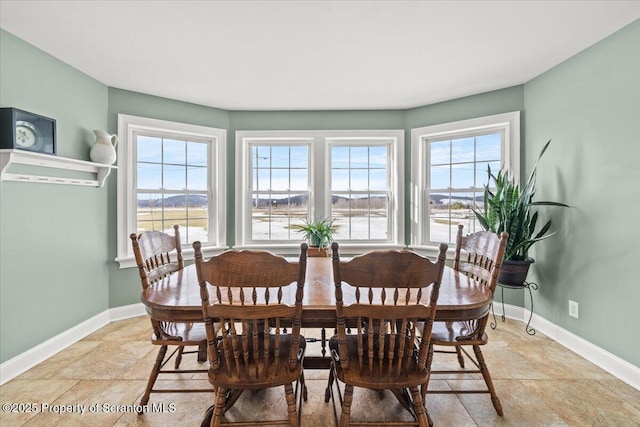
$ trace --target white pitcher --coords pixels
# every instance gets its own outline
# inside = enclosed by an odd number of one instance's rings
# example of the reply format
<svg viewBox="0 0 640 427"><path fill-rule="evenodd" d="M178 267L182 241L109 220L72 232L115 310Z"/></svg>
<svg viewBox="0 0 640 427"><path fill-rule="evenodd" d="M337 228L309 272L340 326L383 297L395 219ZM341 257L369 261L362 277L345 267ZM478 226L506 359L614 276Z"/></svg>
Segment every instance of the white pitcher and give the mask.
<svg viewBox="0 0 640 427"><path fill-rule="evenodd" d="M93 162L111 165L116 161L116 154L115 147L117 146L118 138L116 134L111 135L102 130L93 130L96 136L96 140L90 152L90 158Z"/></svg>

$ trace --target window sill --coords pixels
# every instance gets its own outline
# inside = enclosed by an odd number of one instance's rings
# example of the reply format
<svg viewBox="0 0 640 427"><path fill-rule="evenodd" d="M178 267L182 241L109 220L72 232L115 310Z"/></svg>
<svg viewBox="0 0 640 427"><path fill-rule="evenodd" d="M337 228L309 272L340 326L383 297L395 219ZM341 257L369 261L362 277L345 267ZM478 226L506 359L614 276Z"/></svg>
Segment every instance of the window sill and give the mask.
<svg viewBox="0 0 640 427"><path fill-rule="evenodd" d="M407 248L421 255L432 258L436 258L439 253L439 247L436 245L411 245ZM453 259L455 256L455 243L449 243L447 253L447 259Z"/></svg>
<svg viewBox="0 0 640 427"><path fill-rule="evenodd" d="M342 243L338 242L340 245L340 253L346 255L357 255L372 250L405 249L407 246L389 243ZM234 246L233 249L266 250L281 255L287 256L298 255L299 253L300 244L282 244L278 245L270 244L250 244L248 245Z"/></svg>

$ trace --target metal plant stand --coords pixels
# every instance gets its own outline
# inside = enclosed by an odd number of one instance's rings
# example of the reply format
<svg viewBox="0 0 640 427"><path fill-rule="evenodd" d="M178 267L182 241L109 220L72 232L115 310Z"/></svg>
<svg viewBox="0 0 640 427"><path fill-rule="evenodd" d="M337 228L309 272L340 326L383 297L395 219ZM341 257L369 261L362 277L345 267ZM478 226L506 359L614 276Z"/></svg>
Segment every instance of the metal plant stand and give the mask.
<svg viewBox="0 0 640 427"><path fill-rule="evenodd" d="M532 317L533 311L533 303L532 290L538 290L538 285L533 282L529 282L525 281L522 285L514 285L499 283L498 281L497 285L501 288L501 295L502 313L501 317L503 322L505 321L504 296L504 289L527 289L529 293L530 297L530 315L525 329L528 334L533 336L537 332L530 325ZM495 314L494 309L492 303L491 307L493 318L493 320L490 325L493 330L497 327L497 323Z"/></svg>

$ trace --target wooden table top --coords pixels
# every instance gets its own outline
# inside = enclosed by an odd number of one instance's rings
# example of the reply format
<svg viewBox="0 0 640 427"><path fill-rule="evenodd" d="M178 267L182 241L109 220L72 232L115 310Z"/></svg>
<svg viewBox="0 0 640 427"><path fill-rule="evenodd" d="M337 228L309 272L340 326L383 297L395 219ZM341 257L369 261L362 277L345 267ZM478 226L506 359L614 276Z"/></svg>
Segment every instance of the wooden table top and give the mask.
<svg viewBox="0 0 640 427"><path fill-rule="evenodd" d="M200 291L194 263L163 279L142 292L141 299L148 313L157 320L172 321L202 321L202 309ZM438 302L436 320L461 320L472 319L488 313L492 299L490 291L473 280L445 265ZM334 328L336 324L335 307L335 288L333 283L331 258L310 257L307 261L306 282L304 288L302 327ZM294 300L295 286L289 286L291 295L284 294L284 300ZM345 293L345 304L349 302Z"/></svg>

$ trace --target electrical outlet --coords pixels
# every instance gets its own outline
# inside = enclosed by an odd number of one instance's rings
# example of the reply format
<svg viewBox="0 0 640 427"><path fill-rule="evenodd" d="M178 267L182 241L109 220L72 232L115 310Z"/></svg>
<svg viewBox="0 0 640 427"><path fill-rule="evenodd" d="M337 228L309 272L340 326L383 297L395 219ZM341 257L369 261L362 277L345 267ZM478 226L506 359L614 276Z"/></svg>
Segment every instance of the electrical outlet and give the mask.
<svg viewBox="0 0 640 427"><path fill-rule="evenodd" d="M579 303L571 300L569 300L569 314L570 316L575 318L579 318Z"/></svg>

